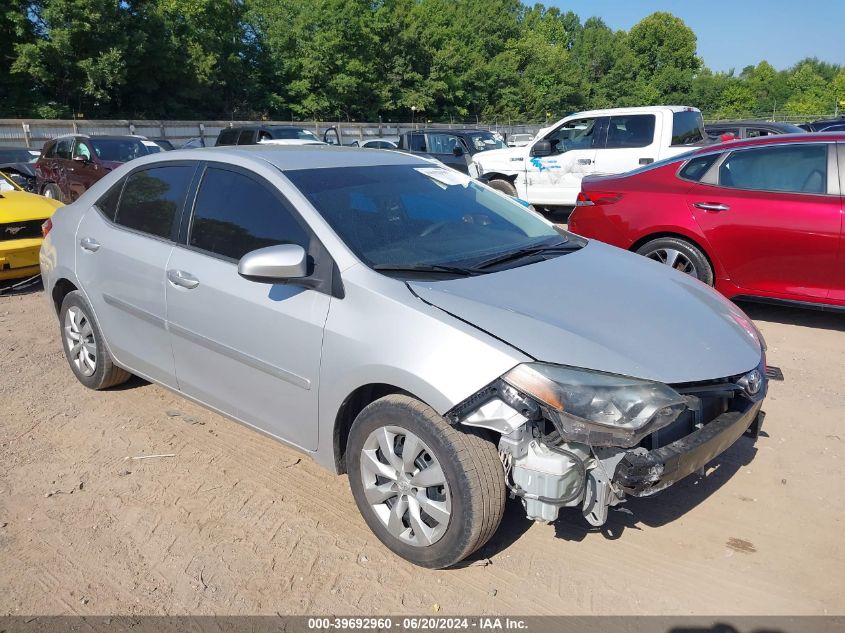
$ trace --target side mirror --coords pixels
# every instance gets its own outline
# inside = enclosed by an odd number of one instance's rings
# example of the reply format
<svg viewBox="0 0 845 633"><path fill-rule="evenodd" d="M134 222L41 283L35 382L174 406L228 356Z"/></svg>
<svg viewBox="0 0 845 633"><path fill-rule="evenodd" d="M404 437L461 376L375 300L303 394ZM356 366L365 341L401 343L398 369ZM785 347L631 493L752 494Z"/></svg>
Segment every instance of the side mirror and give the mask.
<svg viewBox="0 0 845 633"><path fill-rule="evenodd" d="M303 247L295 244L282 244L263 248L245 254L238 263L238 272L241 276L252 279L264 281L280 281L299 278L307 276L307 254Z"/></svg>
<svg viewBox="0 0 845 633"><path fill-rule="evenodd" d="M549 140L539 140L531 147L530 154L531 156L538 157L548 156L552 154L552 146Z"/></svg>
<svg viewBox="0 0 845 633"><path fill-rule="evenodd" d="M83 155L77 155L73 157L73 161L79 162L83 164L87 164L91 162L91 160Z"/></svg>
<svg viewBox="0 0 845 633"><path fill-rule="evenodd" d="M457 145L453 148L452 153L455 157L459 157L464 155L464 151L462 147L458 145Z"/></svg>

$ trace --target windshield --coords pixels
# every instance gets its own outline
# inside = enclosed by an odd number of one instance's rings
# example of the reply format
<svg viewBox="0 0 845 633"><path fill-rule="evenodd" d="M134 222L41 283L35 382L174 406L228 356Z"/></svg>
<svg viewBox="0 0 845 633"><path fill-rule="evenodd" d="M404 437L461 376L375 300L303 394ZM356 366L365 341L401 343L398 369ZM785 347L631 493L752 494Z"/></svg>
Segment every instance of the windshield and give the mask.
<svg viewBox="0 0 845 633"><path fill-rule="evenodd" d="M10 148L0 149L0 164L15 163L33 163L39 158L39 153L24 149Z"/></svg>
<svg viewBox="0 0 845 633"><path fill-rule="evenodd" d="M682 111L673 113L672 145L687 145L703 142L707 137L704 128L703 119L700 111Z"/></svg>
<svg viewBox="0 0 845 633"><path fill-rule="evenodd" d="M311 131L304 129L289 129L282 128L273 130L273 139L295 139L313 141L320 141L320 139Z"/></svg>
<svg viewBox="0 0 845 633"><path fill-rule="evenodd" d="M445 167L418 165L350 167L285 171L285 175L308 199L356 255L370 267L471 265L513 250L564 241L566 236L520 204L477 183L463 174Z"/></svg>
<svg viewBox="0 0 845 633"><path fill-rule="evenodd" d="M99 159L106 161L126 162L141 156L147 155L147 150L140 140L131 138L111 139L104 139L90 138L89 142L93 147L94 151Z"/></svg>
<svg viewBox="0 0 845 633"><path fill-rule="evenodd" d="M490 150L506 148L506 146L499 135L488 132L479 132L477 133L471 133L467 135L468 140L475 152L480 152Z"/></svg>

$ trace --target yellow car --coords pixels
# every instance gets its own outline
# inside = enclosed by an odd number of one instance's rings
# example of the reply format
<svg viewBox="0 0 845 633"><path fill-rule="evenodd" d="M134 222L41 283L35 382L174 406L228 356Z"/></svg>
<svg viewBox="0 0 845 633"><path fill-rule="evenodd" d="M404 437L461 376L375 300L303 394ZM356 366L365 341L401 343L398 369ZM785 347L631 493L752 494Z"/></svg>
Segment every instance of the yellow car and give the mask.
<svg viewBox="0 0 845 633"><path fill-rule="evenodd" d="M18 185L0 171L0 280L24 278L39 274L39 252L42 241L42 223L51 216L57 208L63 206L59 201L23 191Z"/></svg>

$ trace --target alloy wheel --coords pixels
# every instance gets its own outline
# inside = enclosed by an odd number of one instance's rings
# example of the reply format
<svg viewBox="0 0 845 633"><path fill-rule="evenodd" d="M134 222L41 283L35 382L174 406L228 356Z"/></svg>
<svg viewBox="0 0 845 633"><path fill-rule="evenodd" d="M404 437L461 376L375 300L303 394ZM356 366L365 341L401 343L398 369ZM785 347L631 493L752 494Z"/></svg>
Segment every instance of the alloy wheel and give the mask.
<svg viewBox="0 0 845 633"><path fill-rule="evenodd" d="M65 340L68 350L68 355L72 363L83 376L92 376L96 370L96 344L92 325L86 314L79 307L71 306L65 314L64 325Z"/></svg>
<svg viewBox="0 0 845 633"><path fill-rule="evenodd" d="M401 541L420 547L432 545L442 538L449 524L452 508L449 486L442 468L432 450L416 435L404 428L392 426L384 426L376 429L368 436L361 451L360 470L365 496L378 519L385 525L389 533Z"/></svg>
<svg viewBox="0 0 845 633"><path fill-rule="evenodd" d="M648 258L669 266L674 269L692 276L698 278L698 272L695 265L685 254L678 250L670 248L658 248L646 254Z"/></svg>

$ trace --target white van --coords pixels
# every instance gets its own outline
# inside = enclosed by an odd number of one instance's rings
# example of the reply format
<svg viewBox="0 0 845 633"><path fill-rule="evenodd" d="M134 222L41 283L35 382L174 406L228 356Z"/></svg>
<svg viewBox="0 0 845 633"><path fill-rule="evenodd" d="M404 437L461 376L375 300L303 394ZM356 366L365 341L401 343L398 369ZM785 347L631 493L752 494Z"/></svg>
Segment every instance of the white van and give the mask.
<svg viewBox="0 0 845 633"><path fill-rule="evenodd" d="M540 131L532 142L525 146L484 152L474 156L470 174L486 179L492 187L510 195L519 197L538 207L574 206L581 186L581 179L587 174L618 174L687 151L693 146L707 142L701 112L696 108L681 106L653 106L597 110L578 113L566 117L550 127Z"/></svg>

